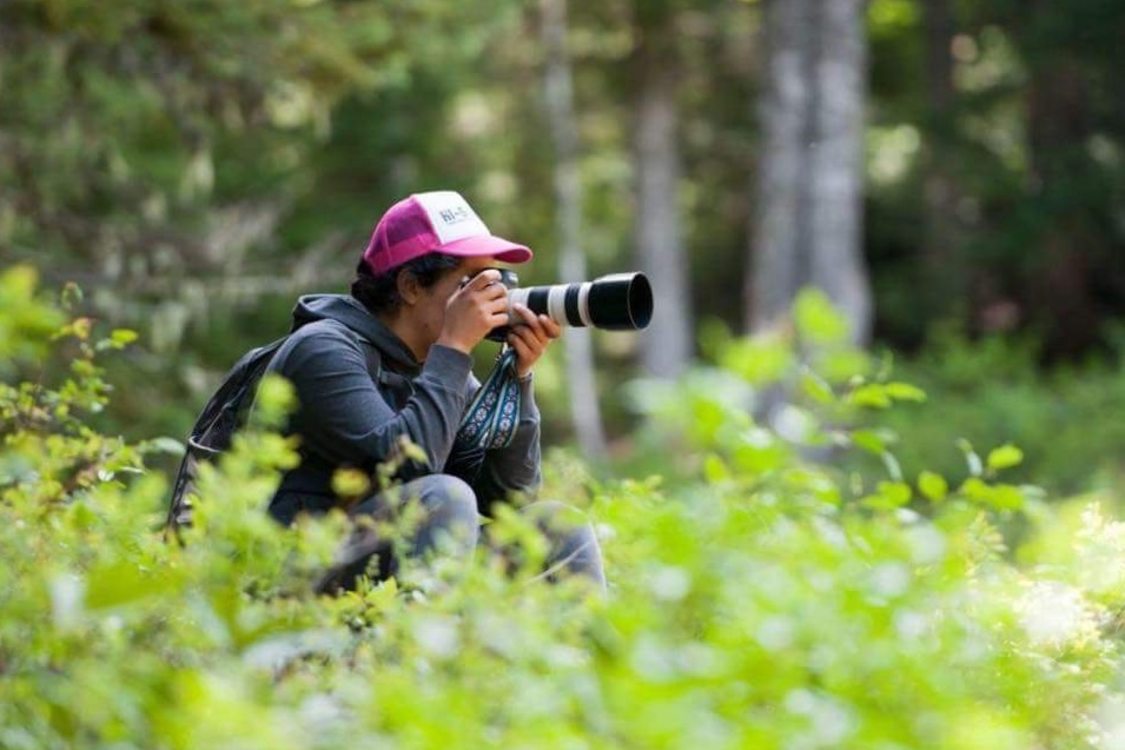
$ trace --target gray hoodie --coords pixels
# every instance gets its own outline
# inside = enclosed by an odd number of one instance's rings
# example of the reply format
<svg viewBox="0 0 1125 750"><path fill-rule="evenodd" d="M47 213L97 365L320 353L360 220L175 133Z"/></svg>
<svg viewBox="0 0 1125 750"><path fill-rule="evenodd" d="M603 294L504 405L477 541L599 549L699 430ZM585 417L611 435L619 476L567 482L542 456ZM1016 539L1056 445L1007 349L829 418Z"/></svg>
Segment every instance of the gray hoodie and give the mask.
<svg viewBox="0 0 1125 750"><path fill-rule="evenodd" d="M427 462L410 461L396 475L404 481L431 473L449 473L469 481L477 495L479 510L487 515L492 503L515 491L533 492L540 484L540 422L530 383L523 385L521 415L516 433L508 448L486 451L480 473L473 476L466 469L466 456L453 449L462 414L480 384L470 371L471 357L461 352L435 343L423 364L418 362L407 345L351 295L305 295L296 303L291 334L266 369L286 377L295 387L299 404L285 432L300 435L301 464L286 473L269 507L272 515L287 524L301 511L322 512L338 502L331 489L331 476L338 467L354 467L369 473L394 454L403 436L424 450Z"/></svg>

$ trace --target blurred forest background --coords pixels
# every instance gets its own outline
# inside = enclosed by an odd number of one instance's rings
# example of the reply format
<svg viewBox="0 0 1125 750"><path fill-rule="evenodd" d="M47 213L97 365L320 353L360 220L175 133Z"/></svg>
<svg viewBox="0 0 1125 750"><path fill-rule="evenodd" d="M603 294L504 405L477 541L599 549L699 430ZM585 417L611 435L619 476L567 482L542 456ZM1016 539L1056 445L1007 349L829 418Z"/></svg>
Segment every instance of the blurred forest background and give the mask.
<svg viewBox="0 0 1125 750"><path fill-rule="evenodd" d="M9 0L0 4L0 264L30 263L49 287L78 282L90 315L141 331L141 342L112 365L117 389L104 427L134 440L164 434L181 438L221 376L245 350L284 335L297 294L345 290L374 222L387 206L410 192L447 188L462 191L495 233L529 243L537 258L520 272L523 283L546 283L638 268L651 274L657 294L657 319L646 334L569 335L570 359L555 351L536 376L551 443L582 445L589 455L635 462L626 381L635 376L680 377L724 335L772 328L804 285L818 285L847 313L855 341L894 358L898 376L924 386L930 400L897 416L906 465L921 454L947 474L962 471L951 433L987 446L1012 441L1024 447L1026 472L1056 491L1086 490L1125 471L1125 5L1119 0L608 0L601 2L494 0L168 2L160 0Z"/></svg>

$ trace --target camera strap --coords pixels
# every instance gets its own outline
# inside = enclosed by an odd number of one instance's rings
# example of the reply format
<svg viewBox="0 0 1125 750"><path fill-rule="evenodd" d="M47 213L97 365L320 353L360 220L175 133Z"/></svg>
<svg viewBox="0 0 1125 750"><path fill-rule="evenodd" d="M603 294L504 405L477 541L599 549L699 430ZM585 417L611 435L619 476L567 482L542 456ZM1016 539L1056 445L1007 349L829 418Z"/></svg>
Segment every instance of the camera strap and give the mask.
<svg viewBox="0 0 1125 750"><path fill-rule="evenodd" d="M456 439L457 443L485 450L507 447L511 443L518 425L521 405L521 393L516 370L517 354L511 347L505 346L498 357L495 366L470 403L462 419Z"/></svg>

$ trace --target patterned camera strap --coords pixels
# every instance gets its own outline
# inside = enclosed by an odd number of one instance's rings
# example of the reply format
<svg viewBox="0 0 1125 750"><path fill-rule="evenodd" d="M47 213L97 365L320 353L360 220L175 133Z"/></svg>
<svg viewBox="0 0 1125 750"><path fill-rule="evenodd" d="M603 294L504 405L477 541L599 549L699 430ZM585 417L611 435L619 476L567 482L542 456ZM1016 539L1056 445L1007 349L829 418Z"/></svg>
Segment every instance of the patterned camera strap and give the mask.
<svg viewBox="0 0 1125 750"><path fill-rule="evenodd" d="M507 447L511 443L518 425L521 405L521 393L515 368L517 356L513 349L505 347L488 377L473 398L462 419L456 439L459 444L485 450Z"/></svg>

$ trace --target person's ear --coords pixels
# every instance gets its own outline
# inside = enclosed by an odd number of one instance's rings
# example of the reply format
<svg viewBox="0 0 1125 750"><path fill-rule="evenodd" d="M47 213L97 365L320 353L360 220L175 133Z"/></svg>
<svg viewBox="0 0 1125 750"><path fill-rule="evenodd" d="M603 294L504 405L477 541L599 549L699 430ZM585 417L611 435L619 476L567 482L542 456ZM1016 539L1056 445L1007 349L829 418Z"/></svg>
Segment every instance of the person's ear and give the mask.
<svg viewBox="0 0 1125 750"><path fill-rule="evenodd" d="M399 296L406 304L412 306L416 304L420 298L422 289L416 277L409 270L404 270L398 274L396 281L396 285Z"/></svg>

